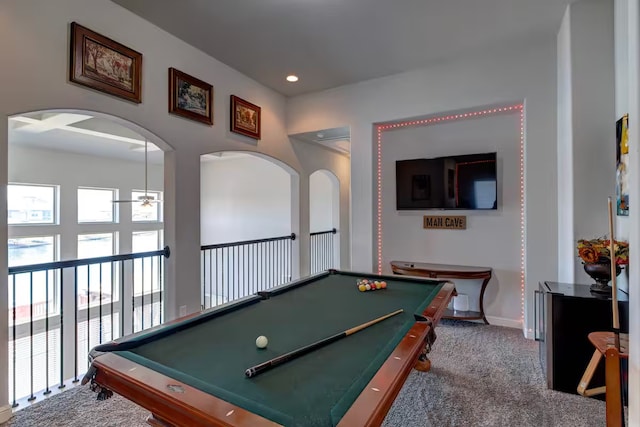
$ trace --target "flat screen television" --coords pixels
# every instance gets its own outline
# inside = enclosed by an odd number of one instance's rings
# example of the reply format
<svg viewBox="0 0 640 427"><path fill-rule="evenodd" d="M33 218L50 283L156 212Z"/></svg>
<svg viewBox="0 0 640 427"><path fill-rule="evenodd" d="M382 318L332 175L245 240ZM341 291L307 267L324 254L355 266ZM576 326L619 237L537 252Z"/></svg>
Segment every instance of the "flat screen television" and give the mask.
<svg viewBox="0 0 640 427"><path fill-rule="evenodd" d="M452 210L456 209L471 210L481 209L486 210L497 210L497 173L496 152L490 153L473 154L423 159L413 159L396 161L396 205L398 210L424 210L429 209Z"/></svg>

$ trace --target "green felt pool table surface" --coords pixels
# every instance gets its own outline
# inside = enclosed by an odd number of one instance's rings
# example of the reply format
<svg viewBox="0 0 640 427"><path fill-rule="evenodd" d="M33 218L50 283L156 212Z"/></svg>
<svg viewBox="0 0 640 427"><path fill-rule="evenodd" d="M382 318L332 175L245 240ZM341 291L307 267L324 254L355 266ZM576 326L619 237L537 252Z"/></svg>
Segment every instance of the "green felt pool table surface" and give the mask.
<svg viewBox="0 0 640 427"><path fill-rule="evenodd" d="M388 288L361 293L356 286L357 279L378 276L333 271L252 297L216 310L210 310L199 315L117 343L115 354L279 424L290 426L329 426L336 425L411 328L416 324L416 316L423 313L442 289L444 282L408 278L384 277ZM394 311L404 309L402 313L251 378L245 377L245 369ZM266 349L256 348L255 339L261 335L267 336L269 341Z"/></svg>

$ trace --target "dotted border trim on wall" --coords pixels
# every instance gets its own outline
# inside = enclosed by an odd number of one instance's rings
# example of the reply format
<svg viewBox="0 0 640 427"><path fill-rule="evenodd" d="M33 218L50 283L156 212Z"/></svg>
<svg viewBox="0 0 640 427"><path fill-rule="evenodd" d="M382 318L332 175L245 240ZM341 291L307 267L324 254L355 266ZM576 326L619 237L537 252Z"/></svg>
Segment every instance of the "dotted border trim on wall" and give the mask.
<svg viewBox="0 0 640 427"><path fill-rule="evenodd" d="M417 120L405 121L375 125L377 138L376 160L377 210L377 273L382 275L382 237L383 233L382 220L382 142L383 132L401 128L430 125L466 119L512 112L519 112L520 118L520 201L521 245L520 275L521 297L521 316L524 321L525 287L525 221L524 166L524 143L525 139L524 128L524 104L521 103L503 107L486 109L464 113L446 115Z"/></svg>

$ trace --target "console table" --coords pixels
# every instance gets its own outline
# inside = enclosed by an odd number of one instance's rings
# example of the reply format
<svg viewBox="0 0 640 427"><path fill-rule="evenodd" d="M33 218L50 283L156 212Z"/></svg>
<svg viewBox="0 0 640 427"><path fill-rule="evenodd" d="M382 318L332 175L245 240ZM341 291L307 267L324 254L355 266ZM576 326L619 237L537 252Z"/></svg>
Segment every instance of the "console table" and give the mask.
<svg viewBox="0 0 640 427"><path fill-rule="evenodd" d="M460 311L448 309L444 313L443 318L468 320L483 320L485 324L489 324L485 316L483 303L485 290L492 276L492 268L488 267L484 267L438 264L417 262L397 261L392 261L391 266L394 274L403 275L408 275L435 278L482 279L482 281L479 297L479 307L480 311Z"/></svg>

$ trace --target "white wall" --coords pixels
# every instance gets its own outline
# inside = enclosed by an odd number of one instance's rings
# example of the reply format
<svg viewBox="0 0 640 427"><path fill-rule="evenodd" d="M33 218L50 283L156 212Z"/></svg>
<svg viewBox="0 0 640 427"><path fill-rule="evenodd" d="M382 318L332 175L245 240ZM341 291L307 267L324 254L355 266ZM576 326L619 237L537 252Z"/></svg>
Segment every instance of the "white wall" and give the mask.
<svg viewBox="0 0 640 427"><path fill-rule="evenodd" d="M264 159L249 155L240 157L201 162L201 244L206 245L289 235L292 231L291 216L291 175L278 166Z"/></svg>
<svg viewBox="0 0 640 427"><path fill-rule="evenodd" d="M615 155L614 56L613 0L590 0L573 3L567 9L558 36L558 214L559 280L567 282L592 283L592 279L585 273L581 261L576 255L576 240L583 238L594 238L608 234L607 196L615 197Z"/></svg>
<svg viewBox="0 0 640 427"><path fill-rule="evenodd" d="M615 140L613 0L590 0L573 3L569 8L570 29L571 93L571 117L560 125L572 126L572 143L571 158L561 160L561 166L568 162L572 162L573 174L573 231L571 253L574 257L575 281L579 283L592 283L592 279L584 272L583 266L576 254L575 243L579 238L594 238L608 234L607 196L615 197Z"/></svg>
<svg viewBox="0 0 640 427"><path fill-rule="evenodd" d="M321 258L316 258L315 270L317 271L319 267L324 267L328 266L332 268L340 269L344 267L348 269L348 263L341 264L341 251L340 244L343 234L348 233L347 229L342 231L340 221L341 216L340 193L340 183L337 176L326 170L319 170L310 175L309 182L310 232L321 232L335 229L336 233L328 236L324 234L319 240L316 236L316 248L322 248L321 242L326 244L330 236L332 244L333 258L332 256L331 265L321 265ZM311 263L315 262L311 259Z"/></svg>
<svg viewBox="0 0 640 427"><path fill-rule="evenodd" d="M27 2L11 0L4 2L0 22L0 49L12 65L0 69L0 78L14 83L4 87L0 107L0 115L6 117L15 113L53 108L95 111L116 117L124 117L140 133L169 152L165 161L167 240L176 256L168 260L171 282L180 274L181 292L170 297L168 314L174 315L178 306L185 304L190 312L199 306L198 287L190 284L198 281L200 155L206 153L225 150L263 152L302 172L309 163L310 173L318 167L333 170L340 167L336 156L317 156L318 160L302 163L303 152L315 148L310 146L293 148L284 128L285 101L283 97L179 40L108 0L61 0L54 3L44 0ZM68 30L71 21L76 21L143 53L143 104L134 104L69 83L66 79L68 63ZM167 113L167 71L168 67L175 67L215 85L214 127L205 126ZM235 94L262 106L263 138L257 141L229 132L229 94ZM0 135L0 146L6 146L7 136L5 132ZM27 92L19 87L28 87Z"/></svg>
<svg viewBox="0 0 640 427"><path fill-rule="evenodd" d="M630 174L629 184L630 190L630 216L624 221L618 216L619 235L623 236L627 231L630 245L629 296L630 325L629 356L629 426L640 425L640 393L636 392L640 389L640 292L640 270L638 266L640 262L639 250L640 244L640 216L637 208L640 197L640 150L638 132L631 131L629 136L630 156L629 166ZM640 123L640 5L638 0L615 0L616 53L616 116L624 111L626 100L630 123Z"/></svg>
<svg viewBox="0 0 640 427"><path fill-rule="evenodd" d="M557 132L557 155L558 193L557 197L558 209L558 280L562 282L573 283L575 276L574 210L573 175L573 163L572 159L573 149L572 103L571 66L571 27L570 10L568 7L565 12L557 38L557 55L558 59L557 92L558 123Z"/></svg>
<svg viewBox="0 0 640 427"><path fill-rule="evenodd" d="M629 15L629 0L614 0L614 36L615 48L614 52L615 72L615 116L614 120L621 118L624 114L628 114L630 109L630 95L629 91L630 71L630 54L629 50L630 46ZM630 236L630 217L626 216L616 216L616 239L623 240L628 240ZM618 285L624 290L628 292L629 288L629 270L625 269L619 277Z"/></svg>
<svg viewBox="0 0 640 427"><path fill-rule="evenodd" d="M344 178L347 188L341 187L341 196L348 204L349 172L338 154L322 153L309 144L297 146L289 140L285 127L285 97L263 86L108 0L30 0L4 0L0 12L0 48L5 66L0 67L0 81L12 83L3 86L0 102L0 204L0 238L6 241L7 117L18 113L55 109L72 111L85 110L110 118L131 128L165 151L164 193L165 243L171 247L171 256L166 263L167 274L166 319L173 319L182 307L189 313L200 309L200 155L218 151L255 151L274 158L306 176L318 169L327 169ZM69 24L74 21L143 53L142 82L142 104L135 104L68 82ZM214 85L214 126L208 126L168 114L167 109L168 67L174 67ZM233 93L262 107L262 139L258 141L229 132L229 98ZM0 316L0 369L5 366L8 340L6 316ZM292 215L293 222L300 228L295 233L308 233L308 208L301 204ZM6 261L6 245L0 245L0 290L6 294L7 288ZM0 405L8 400L6 392L6 377L0 377ZM296 186L296 192L303 201L308 191L308 182ZM6 299L0 297L0 310L7 310ZM342 235L342 244L348 244L349 235Z"/></svg>
<svg viewBox="0 0 640 427"><path fill-rule="evenodd" d="M556 125L556 57L555 40L532 41L532 45L511 50L483 51L462 59L418 70L291 99L287 111L289 133L296 133L347 125L351 125L352 221L352 235L351 250L353 270L372 271L374 262L374 217L376 210L373 197L374 177L373 124L488 105L508 104L524 100L525 104L526 245L527 327L530 331L533 319L532 304L533 291L541 280L554 280L557 276L557 253L556 236L557 226L555 129ZM521 306L519 298L508 302L509 305Z"/></svg>
<svg viewBox="0 0 640 427"><path fill-rule="evenodd" d="M382 197L383 217L383 273L391 274L390 261L396 260L493 267L493 276L485 295L485 309L490 322L517 327L521 319L521 306L512 302L519 301L521 294L520 271L520 247L521 243L520 222L520 115L518 111L507 115L488 116L433 125L403 128L384 133L382 140L382 176L387 178L383 179ZM396 210L396 197L395 162L399 160L482 153L497 152L498 192L498 210L470 211ZM423 215L465 215L467 219L467 230L445 230L423 229ZM470 294L470 308L478 311L479 280L475 285L461 280L457 285L459 293Z"/></svg>
<svg viewBox="0 0 640 427"><path fill-rule="evenodd" d="M167 291L167 319L174 317L181 306L185 306L188 313L199 309L199 243L200 239L199 216L200 155L219 148L264 151L295 167L300 166L292 152L283 124L284 98L260 85L108 0L61 0L54 3L46 0L29 1L12 0L3 2L0 26L0 50L13 66L0 69L0 79L14 83L5 87L0 102L0 118L21 112L55 108L88 110L124 118L138 126L135 130L163 149L170 150L165 159L165 238L174 255L167 260L167 278L170 283L180 282L180 294L173 289ZM69 39L69 24L75 21L143 53L142 104L134 104L67 82ZM215 85L214 126L210 127L172 115L167 112L168 67L174 67ZM262 107L263 138L258 145L254 140L228 132L229 96L233 93ZM0 145L6 144L6 135L0 135ZM28 87L27 92L19 87Z"/></svg>
<svg viewBox="0 0 640 427"><path fill-rule="evenodd" d="M334 214L335 196L338 191L330 177L323 171L316 171L311 175L309 180L310 206L310 228L311 232L327 231L335 227L338 228L338 224L334 223Z"/></svg>

